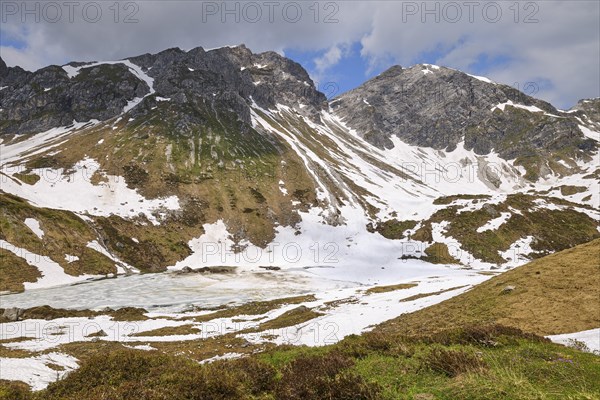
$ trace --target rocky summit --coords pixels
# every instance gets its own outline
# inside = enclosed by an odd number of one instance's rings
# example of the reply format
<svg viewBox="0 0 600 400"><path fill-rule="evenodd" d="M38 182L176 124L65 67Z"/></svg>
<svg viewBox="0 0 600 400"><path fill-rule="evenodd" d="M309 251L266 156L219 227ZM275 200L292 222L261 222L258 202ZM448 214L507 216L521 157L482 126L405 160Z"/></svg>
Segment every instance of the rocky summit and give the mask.
<svg viewBox="0 0 600 400"><path fill-rule="evenodd" d="M335 99L331 105L334 113L342 118L366 140L379 148L394 148L393 137L397 138L409 145L453 151L460 143L477 154L484 155L494 152L504 159L511 160L528 168L536 175L545 168L542 161L592 157L596 150L597 140L583 135L580 125L587 129L597 129L599 99L582 101L568 111L558 110L550 104L527 95L509 86L493 82L486 78L474 76L452 69L433 65L421 64L409 68L393 67L359 87ZM535 164L530 162L531 157L536 160Z"/></svg>
<svg viewBox="0 0 600 400"><path fill-rule="evenodd" d="M9 68L0 60L0 86L7 88L0 93L0 101L3 111L2 134L21 134L41 132L54 127L68 125L73 121L106 120L119 115L126 109L131 109L135 102L152 94L171 98L174 104L184 105L199 101L208 101L232 111L243 121L250 123L249 101L253 101L261 107L268 108L280 103L298 108L301 100L307 105L302 109L306 115L314 117L328 105L324 94L315 90L312 80L300 65L273 52L254 55L244 45L232 48L224 48L207 52L201 47L185 52L179 49L169 49L157 54L145 54L118 62L104 63L92 62L86 63L74 62L62 67L50 66L34 72L25 71L19 67ZM149 110L156 102L149 98L147 103L135 110L136 116Z"/></svg>

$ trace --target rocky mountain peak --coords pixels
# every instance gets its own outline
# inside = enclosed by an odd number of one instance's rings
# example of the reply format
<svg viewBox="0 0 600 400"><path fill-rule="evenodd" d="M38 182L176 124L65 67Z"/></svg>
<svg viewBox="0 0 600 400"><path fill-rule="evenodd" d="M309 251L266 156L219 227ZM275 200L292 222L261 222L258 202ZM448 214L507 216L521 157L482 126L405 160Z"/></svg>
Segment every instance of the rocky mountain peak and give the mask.
<svg viewBox="0 0 600 400"><path fill-rule="evenodd" d="M589 115L593 115L596 117L595 120L600 122L600 98L591 98L589 99L585 99L579 100L577 104L570 109L570 111L583 111Z"/></svg>
<svg viewBox="0 0 600 400"><path fill-rule="evenodd" d="M374 78L374 80L391 79L392 79L398 76L404 72L404 69L399 65L394 65Z"/></svg>
<svg viewBox="0 0 600 400"><path fill-rule="evenodd" d="M449 68L426 64L420 64L407 68L395 66L357 88L338 97L331 104L333 111L351 127L361 133L366 140L381 148L393 148L393 139L397 138L408 144L452 151L462 142L466 149L483 155L494 151L507 160L550 153L565 149L575 153L581 150L590 151L596 148L594 141L583 135L574 117L558 110L550 104L527 95L509 86L493 82L486 78L474 76Z"/></svg>
<svg viewBox="0 0 600 400"><path fill-rule="evenodd" d="M206 123L206 114L228 114L227 118L240 121L248 126L252 123L251 107L256 105L264 109L273 109L281 104L319 123L321 112L330 109L368 142L382 149L391 149L399 140L411 145L449 151L462 147L479 155L494 153L507 160L514 160L527 169L528 177L534 179L551 171L543 165L546 160L563 161L590 156L597 148L597 140L585 130L600 130L599 99L582 100L569 112L558 110L550 104L527 95L512 87L442 66L419 64L406 68L394 66L359 87L340 96L328 104L325 96L316 89L308 73L301 65L274 52L253 53L245 45L206 50L199 46L188 51L172 48L153 54L144 54L118 61L104 62L73 62L63 66L51 66L32 72L0 64L0 111L2 134L38 133L55 127L70 125L73 121L106 120L128 113L132 118L149 117L167 107L176 130L182 134Z"/></svg>
<svg viewBox="0 0 600 400"><path fill-rule="evenodd" d="M250 123L250 105L254 103L266 109L282 104L299 110L311 119L318 120L320 111L328 108L325 96L317 91L307 72L298 64L274 52L255 54L243 45L234 47L225 47L206 51L200 46L187 52L178 48L167 49L156 54L145 54L114 62L72 62L62 67L52 66L41 69L33 73L27 73L19 68L3 68L0 75L2 85L10 87L0 92L0 109L4 109L3 133L33 133L68 124L74 120L83 121L94 119L105 120L126 112L138 115L152 112L157 97L168 98L175 104L202 102L215 105L215 109L229 110L245 123Z"/></svg>

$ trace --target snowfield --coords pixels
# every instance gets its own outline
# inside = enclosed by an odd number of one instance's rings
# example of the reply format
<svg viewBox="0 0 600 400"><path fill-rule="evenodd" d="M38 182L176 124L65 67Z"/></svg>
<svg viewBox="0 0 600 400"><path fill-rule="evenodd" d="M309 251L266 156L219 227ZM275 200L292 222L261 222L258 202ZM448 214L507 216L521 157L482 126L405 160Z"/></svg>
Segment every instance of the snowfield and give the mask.
<svg viewBox="0 0 600 400"><path fill-rule="evenodd" d="M31 386L32 390L36 391L44 389L49 384L62 378L70 371L77 368L78 364L76 359L65 354L52 352L44 355L28 358L0 358L0 379L9 380L21 381ZM56 371L56 366L64 368L62 371ZM48 367L50 363L54 368Z"/></svg>
<svg viewBox="0 0 600 400"><path fill-rule="evenodd" d="M62 169L55 170L51 168L33 169L32 172L43 178L33 185L22 185L11 179L5 179L2 186L4 191L18 195L36 206L72 211L78 213L99 216L117 215L126 218L131 218L143 213L154 225L159 225L160 221L156 216L156 211L165 210L179 210L179 200L175 195L162 199L146 199L135 190L128 188L125 180L121 177L102 174L106 181L97 185L91 184L91 178L99 170L99 165L94 159L84 159L77 163L68 173Z"/></svg>

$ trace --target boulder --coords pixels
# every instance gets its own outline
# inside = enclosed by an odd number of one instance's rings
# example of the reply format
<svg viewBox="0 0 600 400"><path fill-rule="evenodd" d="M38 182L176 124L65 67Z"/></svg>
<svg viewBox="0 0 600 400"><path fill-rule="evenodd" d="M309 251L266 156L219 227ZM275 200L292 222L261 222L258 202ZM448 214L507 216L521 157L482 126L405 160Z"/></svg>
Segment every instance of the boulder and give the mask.
<svg viewBox="0 0 600 400"><path fill-rule="evenodd" d="M20 320L24 313L24 309L16 307L11 307L13 308L8 308L4 310L3 317L10 322L14 322Z"/></svg>
<svg viewBox="0 0 600 400"><path fill-rule="evenodd" d="M510 293L516 289L516 287L512 285L508 285L502 290L502 294L506 294Z"/></svg>

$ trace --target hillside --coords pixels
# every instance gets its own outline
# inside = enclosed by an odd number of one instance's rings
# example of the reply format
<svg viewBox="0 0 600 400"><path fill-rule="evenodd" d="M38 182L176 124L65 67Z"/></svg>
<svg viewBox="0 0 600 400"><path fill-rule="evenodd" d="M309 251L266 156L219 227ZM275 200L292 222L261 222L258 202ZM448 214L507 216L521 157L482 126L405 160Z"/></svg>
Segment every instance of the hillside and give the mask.
<svg viewBox="0 0 600 400"><path fill-rule="evenodd" d="M513 327L541 335L551 335L582 331L600 327L600 240L593 241L537 260L488 280L465 293L417 312L400 316L379 326L376 331L395 333L414 334L429 333L449 328L468 325L499 324Z"/></svg>
<svg viewBox="0 0 600 400"><path fill-rule="evenodd" d="M193 399L238 399L315 400L328 399L401 400L506 399L597 399L600 379L599 357L545 341L541 338L499 327L489 327L474 331L456 332L454 341L417 338L401 341L383 335L358 337L324 349L281 347L263 354L237 360L223 360L201 365L182 356L165 355L155 351L102 348L88 356L79 369L62 381L51 384L48 389L31 394L23 384L0 381L0 399L47 400L91 400L104 399L125 400L133 398L186 400ZM487 341L477 340L483 336Z"/></svg>
<svg viewBox="0 0 600 400"><path fill-rule="evenodd" d="M21 311L22 321L5 324L10 327L0 345L0 362L12 368L0 370L0 397L12 398L20 386L1 379L24 381L39 391L60 377L65 379L36 394L37 398L92 398L105 389L102 379L109 379L117 385L112 398L127 398L133 392L159 399L163 390L171 390L175 398L189 398L190 393L207 396L206 390L221 394L222 398L240 398L246 391L255 371L245 371L246 362L255 368L255 361L276 375L268 386L258 390L287 400L278 390L292 390L277 374L292 374L297 381L302 373L287 371L294 361L309 358L316 366L331 362L328 355L340 354L343 366L334 367L334 376L350 374L359 385L347 390L367 390L376 399L410 398L419 393L434 393L437 398L528 398L532 396L587 398L597 390L598 357L548 342L539 335L580 331L598 327L598 259L600 239L534 261L491 278L488 273L463 271L449 276L431 276L426 279L386 286L376 285L321 291L309 284L316 294L173 313L160 307L151 312L137 308L76 310L35 307ZM239 357L251 357L242 361L222 361L214 368L224 368L237 377L223 387L213 383L190 387L180 377L197 373L197 363ZM342 390L337 380L324 382L318 381L294 389L305 393L301 398L314 398ZM60 289L59 296L70 304L72 297L81 306L103 282ZM133 383L148 374L163 376L169 383L159 388L149 381L140 387ZM267 289L274 293L281 275L271 275ZM221 290L208 287L205 296L224 295L225 286ZM244 278L231 274L221 282L236 282ZM134 298L139 282L126 288ZM169 277L157 286L168 292ZM319 386L317 397L303 391ZM564 379L574 373L578 381L567 383ZM91 376L99 371L105 378L98 380ZM152 285L142 285L145 292L153 292ZM42 330L32 329L40 324L46 327ZM444 273L441 266L436 273Z"/></svg>
<svg viewBox="0 0 600 400"><path fill-rule="evenodd" d="M255 54L242 45L205 51L201 46L186 52L177 48L115 61L76 62L29 72L17 67L0 67L0 112L2 131L0 141L0 235L5 259L17 257L42 274L24 267L22 277L12 272L0 291L17 291L133 273L228 265L257 270L259 266L286 268L320 266L334 259L337 264L392 267L400 260L420 260L486 270L492 268L509 269L533 259L598 238L600 193L596 157L598 146L598 99L582 100L573 110L563 111L506 86L443 67L420 65L409 68L394 67L329 103L300 65L273 52ZM273 248L299 247L298 259ZM216 252L201 251L210 243L219 245ZM58 221L60 232L55 232L50 220ZM40 229L37 234L25 222ZM52 262L40 263L41 255Z"/></svg>

